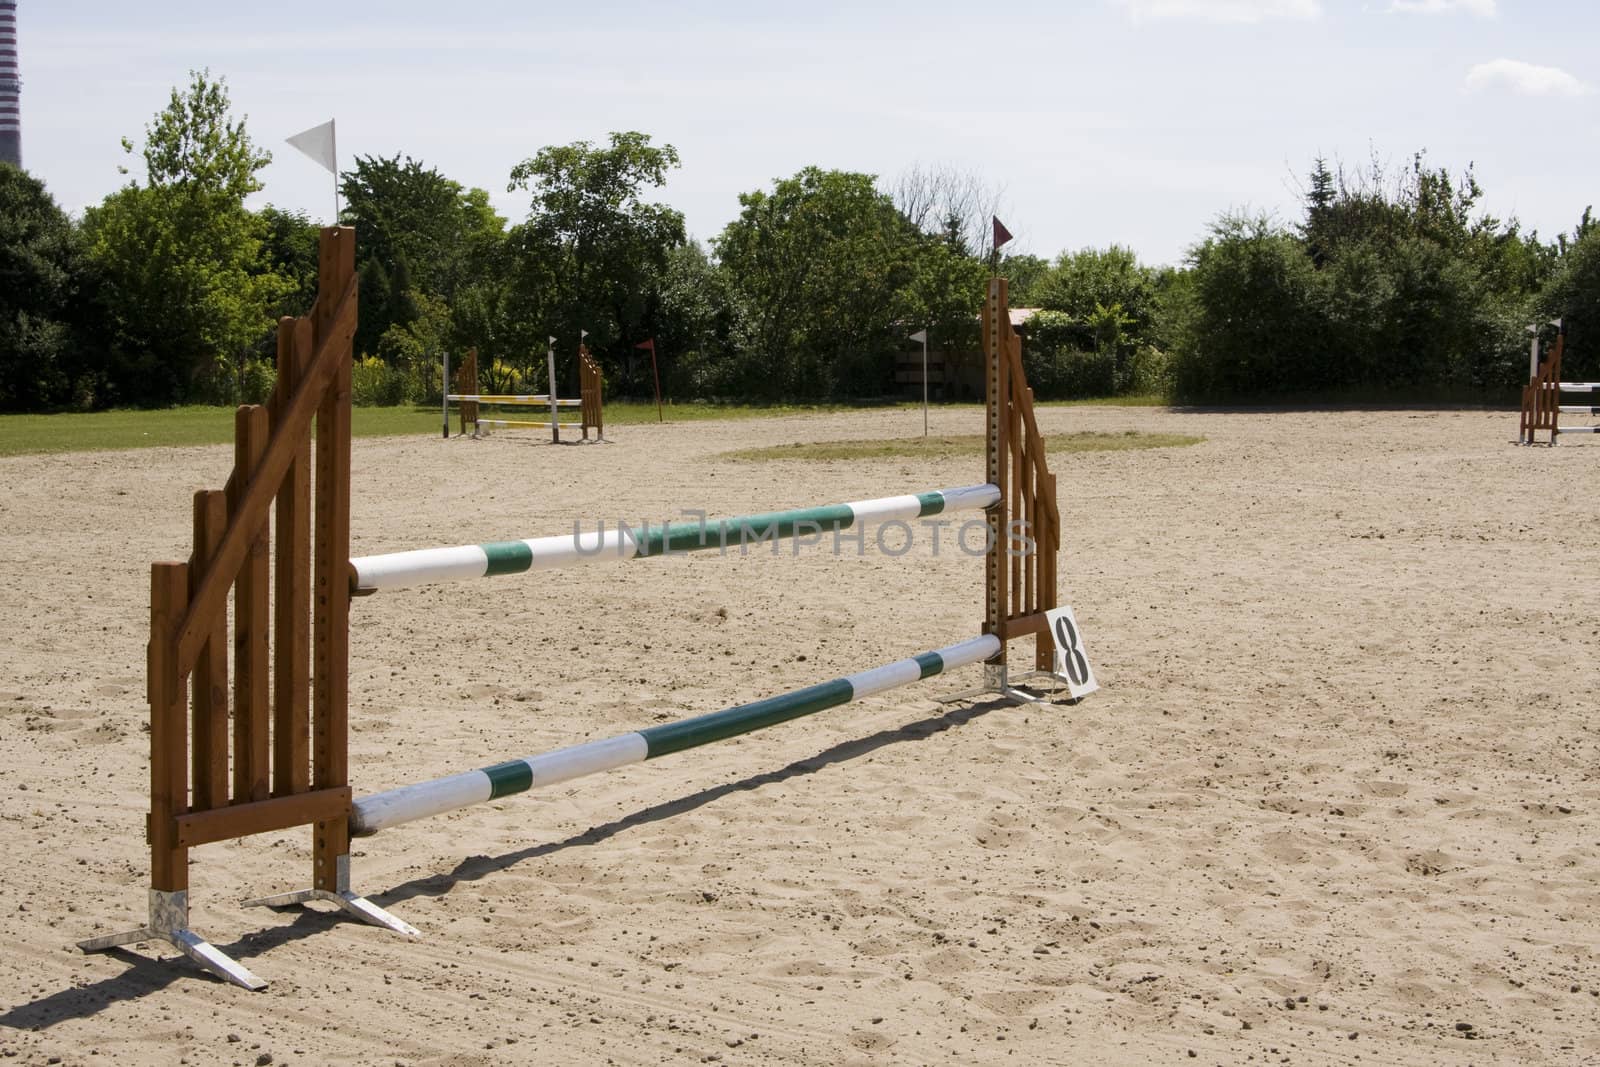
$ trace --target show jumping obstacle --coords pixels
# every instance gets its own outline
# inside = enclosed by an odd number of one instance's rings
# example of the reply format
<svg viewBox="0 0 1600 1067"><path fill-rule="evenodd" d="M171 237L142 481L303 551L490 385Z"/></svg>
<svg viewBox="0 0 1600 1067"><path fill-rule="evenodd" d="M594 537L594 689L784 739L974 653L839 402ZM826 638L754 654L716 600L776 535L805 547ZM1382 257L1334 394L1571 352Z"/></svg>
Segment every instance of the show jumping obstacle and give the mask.
<svg viewBox="0 0 1600 1067"><path fill-rule="evenodd" d="M1561 393L1600 393L1600 383L1562 382L1560 378L1566 332L1563 324L1557 320L1558 332L1554 346L1542 360L1537 355L1538 343L1537 334L1533 341L1535 365L1529 386L1524 386L1518 444L1538 444L1537 435L1541 430L1549 433L1548 445L1555 446L1558 435L1600 433L1600 425L1576 426L1560 426L1560 415L1575 415L1600 416L1600 406L1561 404Z"/></svg>
<svg viewBox="0 0 1600 1067"><path fill-rule="evenodd" d="M588 443L590 428L596 430L596 442L604 442L603 424L602 377L600 369L585 345L579 345L580 398L557 397L554 338L547 356L549 371L549 394L482 394L478 392L477 349L470 349L457 375L454 392L445 391L444 437L448 438L448 408L451 403L459 404L460 433L465 434L470 423L473 437L486 436L490 429L550 427L553 443L560 443L560 427L580 427L583 441ZM549 411L548 420L485 418L479 410L479 406L546 407ZM579 408L579 422L560 422L558 415L560 408ZM445 358L445 380L450 381L448 353Z"/></svg>
<svg viewBox="0 0 1600 1067"><path fill-rule="evenodd" d="M246 902L270 907L326 900L364 921L415 937L418 931L350 890L350 838L500 797L704 745L831 708L969 664L984 664L984 691L1019 700L1036 699L1010 686L1006 643L1034 635L1036 672L1050 673L1054 652L1044 613L1055 607L1059 522L1055 491L1022 369L1019 339L1008 323L1005 281L991 281L985 310L987 478L982 485L712 522L350 558L350 374L357 294L352 229L322 230L318 299L309 317L279 321L277 389L268 407L244 406L237 413L236 467L224 490L195 494L195 549L189 561L153 564L148 674L152 799L146 829L152 860L148 923L132 931L79 942L86 952L148 940L166 940L204 969L249 989L265 982L192 931L188 921L188 851L204 844L310 824L313 841L311 888ZM708 714L354 799L348 777L349 618L352 595L412 584L562 567L606 555L624 559L717 547L737 536L765 540L965 510L981 510L987 537L984 620L981 636L808 688ZM1014 552L1020 522L1030 550ZM234 683L229 700L229 643ZM228 633L230 589L234 630Z"/></svg>

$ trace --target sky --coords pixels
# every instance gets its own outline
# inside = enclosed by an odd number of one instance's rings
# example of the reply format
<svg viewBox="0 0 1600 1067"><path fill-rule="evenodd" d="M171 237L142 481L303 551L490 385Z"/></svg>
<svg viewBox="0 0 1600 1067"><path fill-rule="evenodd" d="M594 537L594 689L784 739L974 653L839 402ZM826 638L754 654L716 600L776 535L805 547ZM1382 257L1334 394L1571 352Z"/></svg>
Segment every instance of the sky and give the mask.
<svg viewBox="0 0 1600 1067"><path fill-rule="evenodd" d="M1122 243L1150 264L1177 264L1223 211L1253 211L1297 221L1304 177L1318 156L1359 171L1375 159L1394 172L1425 148L1429 163L1458 173L1473 163L1488 212L1549 237L1572 230L1586 205L1600 202L1600 5L1587 0L1017 0L1011 3L808 2L453 0L234 5L208 0L18 0L24 164L69 212L78 213L143 172L142 160L123 152L196 68L223 77L254 141L274 154L253 204L271 203L327 222L333 215L332 178L283 139L334 117L340 160L406 153L466 186L482 187L512 223L528 216L528 194L506 191L509 170L545 145L605 141L611 131L638 130L678 148L683 164L654 196L684 212L691 236L709 242L739 213L738 197L812 165L872 173L889 182L915 165L973 174L993 189L1016 250L1051 257L1068 250Z"/></svg>

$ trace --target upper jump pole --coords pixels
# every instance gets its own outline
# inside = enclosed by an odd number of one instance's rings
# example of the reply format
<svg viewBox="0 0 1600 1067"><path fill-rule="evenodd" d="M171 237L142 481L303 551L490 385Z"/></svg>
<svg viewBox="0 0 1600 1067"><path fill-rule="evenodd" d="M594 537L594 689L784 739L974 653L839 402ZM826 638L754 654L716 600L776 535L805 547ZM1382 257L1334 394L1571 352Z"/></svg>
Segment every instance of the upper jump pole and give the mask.
<svg viewBox="0 0 1600 1067"><path fill-rule="evenodd" d="M978 485L717 520L631 527L624 524L607 531L602 524L594 531L492 543L417 550L356 558L351 561L351 587L358 594L422 584L568 567L589 562L620 560L745 547L753 543L840 531L861 525L912 520L949 513L991 508L1001 496L995 485Z"/></svg>

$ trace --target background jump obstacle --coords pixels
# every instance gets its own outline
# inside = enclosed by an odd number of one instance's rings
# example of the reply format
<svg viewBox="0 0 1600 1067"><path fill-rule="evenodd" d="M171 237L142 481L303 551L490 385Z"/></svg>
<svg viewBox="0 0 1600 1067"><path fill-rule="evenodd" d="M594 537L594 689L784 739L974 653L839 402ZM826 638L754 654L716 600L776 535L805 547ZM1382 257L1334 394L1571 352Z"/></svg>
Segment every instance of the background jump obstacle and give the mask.
<svg viewBox="0 0 1600 1067"><path fill-rule="evenodd" d="M189 561L153 564L148 680L151 715L151 805L146 828L152 861L148 921L132 931L79 942L86 952L153 939L166 940L202 968L249 989L266 983L189 929L188 851L203 844L309 825L314 839L310 888L247 902L274 907L321 899L366 922L415 937L418 931L350 890L350 837L542 785L708 744L883 692L967 664L984 663L985 691L1032 700L1009 685L1005 647L1015 637L1035 636L1037 668L1048 673L1053 653L1044 613L1055 606L1059 523L1055 493L1021 367L1020 342L1009 326L1004 280L991 281L985 315L990 396L986 412L988 477L984 485L726 520L709 530L757 529L782 537L897 518L981 508L989 530L982 635L945 648L754 703L354 800L348 777L348 649L351 597L358 591L576 562L542 547L548 539L350 559L350 374L357 296L352 229L322 230L319 294L310 316L279 321L279 381L271 405L239 408L235 468L224 490L195 494L195 548ZM699 547L701 524L665 528L632 543L633 550ZM1007 555L1012 519L1027 521L1034 551ZM228 683L230 643L234 673L231 702Z"/></svg>
<svg viewBox="0 0 1600 1067"><path fill-rule="evenodd" d="M555 353L553 346L548 353L550 392L546 394L486 394L479 392L477 350L471 348L456 374L453 393L447 389L445 396L444 436L448 438L448 405L458 404L461 434L466 434L470 423L473 437L484 436L492 429L549 427L553 443L560 443L560 428L580 428L583 442L588 442L590 429L596 430L596 441L604 442L603 421L602 373L585 345L579 345L580 394L579 398L562 398L556 395ZM549 413L546 420L485 417L479 407L547 408ZM578 408L579 421L558 421L561 408ZM449 380L448 356L444 375Z"/></svg>
<svg viewBox="0 0 1600 1067"><path fill-rule="evenodd" d="M1548 445L1554 446L1561 434L1600 433L1600 425L1574 426L1560 426L1560 415L1575 415L1600 416L1600 406L1561 404L1561 393L1600 394L1600 383L1562 382L1560 378L1566 332L1564 325L1558 324L1558 334L1554 345L1542 359L1538 359L1531 381L1523 390L1518 444L1538 444L1537 434L1543 430L1549 433ZM1536 349L1539 342L1536 337L1533 343Z"/></svg>

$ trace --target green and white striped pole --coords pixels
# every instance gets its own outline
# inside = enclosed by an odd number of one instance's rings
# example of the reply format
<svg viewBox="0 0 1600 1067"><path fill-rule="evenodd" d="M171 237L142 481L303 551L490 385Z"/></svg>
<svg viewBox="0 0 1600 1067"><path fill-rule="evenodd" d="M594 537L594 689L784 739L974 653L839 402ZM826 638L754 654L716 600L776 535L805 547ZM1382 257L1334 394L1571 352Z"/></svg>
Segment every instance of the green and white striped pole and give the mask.
<svg viewBox="0 0 1600 1067"><path fill-rule="evenodd" d="M607 532L602 524L596 531L512 541L419 550L352 559L354 589L362 593L422 584L560 568L607 559L631 559L744 546L761 541L840 531L860 525L913 520L936 515L989 508L999 501L999 490L993 483L703 522L686 522L634 529L624 524Z"/></svg>
<svg viewBox="0 0 1600 1067"><path fill-rule="evenodd" d="M991 659L999 653L1002 645L996 635L983 635L957 644L782 695L691 718L375 794L355 801L350 820L351 834L365 836L415 820L724 740L848 703L957 668Z"/></svg>

